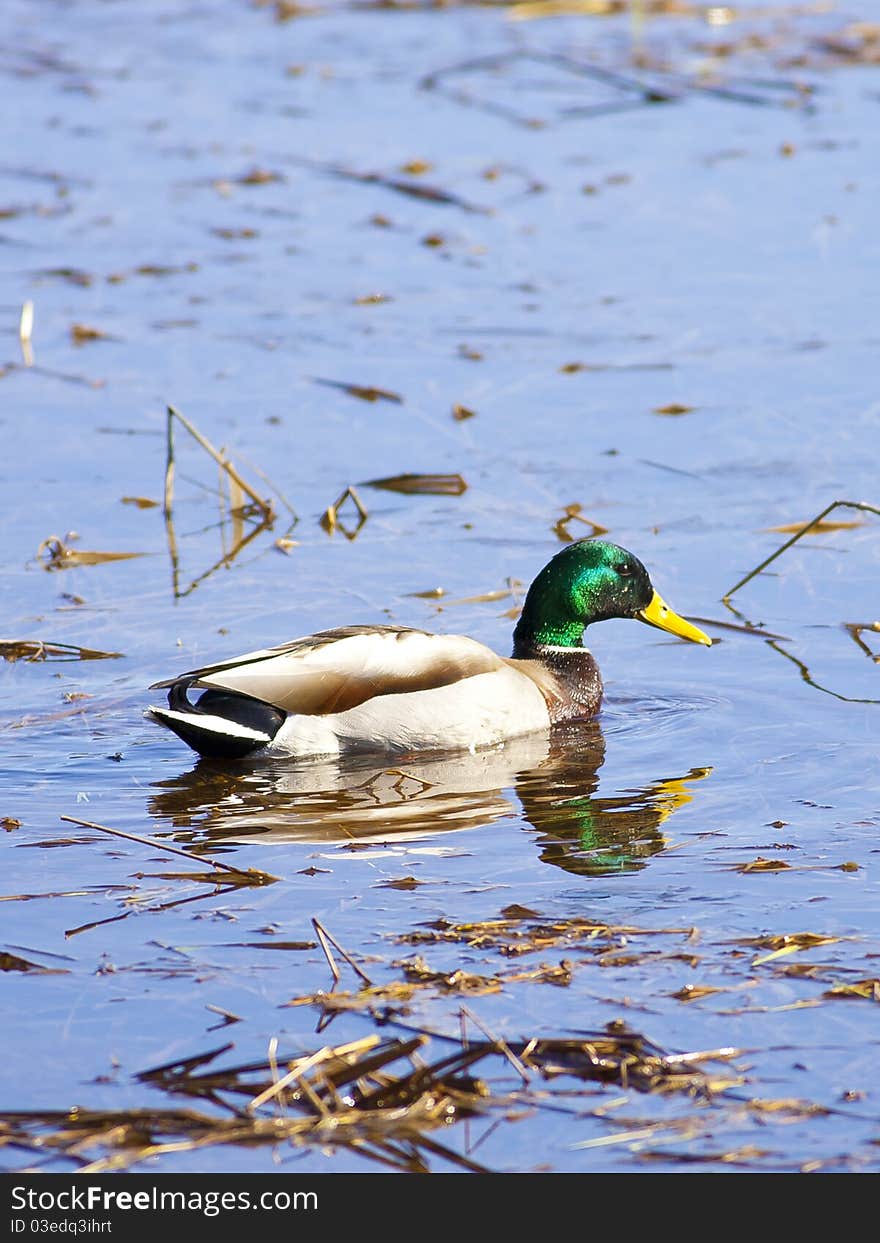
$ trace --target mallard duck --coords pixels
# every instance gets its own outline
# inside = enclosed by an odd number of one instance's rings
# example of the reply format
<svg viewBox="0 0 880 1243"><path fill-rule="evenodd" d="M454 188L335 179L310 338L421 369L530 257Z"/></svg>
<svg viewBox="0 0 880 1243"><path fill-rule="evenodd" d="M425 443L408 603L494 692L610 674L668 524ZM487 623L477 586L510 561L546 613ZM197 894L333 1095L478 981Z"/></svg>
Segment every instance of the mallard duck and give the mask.
<svg viewBox="0 0 880 1243"><path fill-rule="evenodd" d="M710 637L671 610L654 589L645 566L632 553L606 540L586 539L567 545L542 569L530 587L514 632L512 658L504 658L472 638L384 625L358 625L324 631L272 648L256 651L159 682L149 689L168 689L168 707L150 707L146 715L173 731L202 756L241 757L250 753L311 757L357 752L477 751L562 722L595 715L602 700L602 682L596 660L582 642L585 627L610 618L634 618L693 642L711 645ZM190 687L203 690L196 704L188 699Z"/></svg>

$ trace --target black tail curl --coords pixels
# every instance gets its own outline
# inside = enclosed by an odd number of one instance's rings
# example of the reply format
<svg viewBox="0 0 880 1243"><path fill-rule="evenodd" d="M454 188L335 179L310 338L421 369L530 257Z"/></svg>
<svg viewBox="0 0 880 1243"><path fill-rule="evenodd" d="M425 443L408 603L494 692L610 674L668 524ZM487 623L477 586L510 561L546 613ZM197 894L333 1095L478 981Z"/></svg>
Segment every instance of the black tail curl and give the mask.
<svg viewBox="0 0 880 1243"><path fill-rule="evenodd" d="M192 720L163 717L158 719L200 755L227 758L240 758L262 747L275 736L286 718L284 712L265 702L233 691L211 688L206 689L194 705L189 699L187 693L195 680L183 678L171 685L168 692L169 708ZM200 724L198 716L209 715L265 734L265 740L253 740L231 733L227 735L213 728L207 729Z"/></svg>

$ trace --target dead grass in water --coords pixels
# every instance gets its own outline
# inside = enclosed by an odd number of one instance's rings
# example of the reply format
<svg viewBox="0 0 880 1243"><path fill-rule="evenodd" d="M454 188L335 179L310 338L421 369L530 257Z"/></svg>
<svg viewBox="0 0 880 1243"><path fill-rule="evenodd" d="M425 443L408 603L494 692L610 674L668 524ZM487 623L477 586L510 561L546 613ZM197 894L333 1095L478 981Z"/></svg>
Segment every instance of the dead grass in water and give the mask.
<svg viewBox="0 0 880 1243"><path fill-rule="evenodd" d="M355 1152L369 1162L407 1172L428 1172L432 1158L472 1172L488 1172L488 1168L436 1139L436 1132L464 1119L490 1115L513 1117L524 1108L539 1108L546 1094L539 1084L562 1076L655 1092L703 1093L730 1085L735 1079L711 1079L699 1063L733 1057L734 1049L670 1056L637 1033L607 1032L576 1039L536 1039L516 1041L454 1039L452 1052L432 1057L435 1037L426 1033L384 1039L375 1034L339 1045L325 1045L279 1064L274 1041L266 1060L217 1068L209 1065L233 1048L229 1045L141 1072L136 1079L171 1096L191 1098L193 1106L144 1108L123 1111L86 1109L10 1111L0 1114L0 1146L40 1160L57 1157L87 1173L124 1170L166 1155L223 1145L314 1147ZM511 1090L502 1077L514 1058L522 1081Z"/></svg>

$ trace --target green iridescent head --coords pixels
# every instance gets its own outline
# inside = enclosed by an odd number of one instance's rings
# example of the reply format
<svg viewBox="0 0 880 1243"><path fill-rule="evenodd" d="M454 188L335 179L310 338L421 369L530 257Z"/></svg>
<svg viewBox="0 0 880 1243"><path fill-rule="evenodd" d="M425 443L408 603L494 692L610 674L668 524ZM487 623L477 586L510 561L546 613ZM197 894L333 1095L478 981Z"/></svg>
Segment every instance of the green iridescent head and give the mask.
<svg viewBox="0 0 880 1243"><path fill-rule="evenodd" d="M536 577L528 593L514 635L514 656L525 655L541 647L582 647L583 629L592 623L613 618L631 618L643 621L686 639L708 645L712 642L703 632L673 612L654 589L645 566L631 553L608 540L586 539L568 545L553 558Z"/></svg>

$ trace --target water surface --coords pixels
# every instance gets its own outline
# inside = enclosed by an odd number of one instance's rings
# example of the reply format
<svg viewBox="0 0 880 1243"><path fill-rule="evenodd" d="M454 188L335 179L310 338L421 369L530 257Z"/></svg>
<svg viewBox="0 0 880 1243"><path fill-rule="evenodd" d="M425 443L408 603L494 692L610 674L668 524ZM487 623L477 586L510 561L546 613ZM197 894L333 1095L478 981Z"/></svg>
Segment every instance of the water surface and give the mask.
<svg viewBox="0 0 880 1243"><path fill-rule="evenodd" d="M708 1071L737 1081L717 1092L648 1093L566 1077L532 1080L529 1106L443 1128L450 1155L421 1154L429 1169L450 1170L462 1155L493 1170L876 1169L880 1108L876 1087L878 634L878 599L878 518L852 509L830 517L861 524L805 538L723 606L722 596L787 537L769 529L809 519L836 498L877 503L877 94L843 10L715 29L695 20L651 19L635 49L629 20L512 21L495 9L329 9L281 23L272 5L6 2L0 88L10 129L0 172L5 636L122 653L116 660L7 662L2 668L2 749L4 1013L4 1111L172 1109L189 1103L138 1074L233 1042L217 1066L261 1062L276 1038L279 1060L405 1026L458 1040L463 1002L491 1034L513 1041L594 1033L619 1020L672 1054L729 1047L742 1052ZM198 764L180 742L142 719L155 679L331 625L387 621L469 634L506 653L523 588L561 545L556 525L571 505L646 562L661 593L717 639L707 651L619 621L589 633L609 691L597 723L483 755L397 762ZM5 1168L63 1169L92 1160L161 1171L386 1168L344 1145L219 1143L142 1157L95 1143L72 1157L9 1146ZM331 986L327 959L314 942L316 918L378 984L392 984L418 953L433 972L499 975L515 961L569 977L509 979L487 994L423 987L405 1005L343 1012L318 1033L321 1006L285 1004ZM277 505L272 528L234 521L218 501L216 465L178 428L172 549L163 515L167 403L173 403ZM516 960L496 944L412 935L500 917L582 929ZM250 889L171 879L189 865L156 849L61 821L66 814L276 877ZM404 472L461 473L461 496L401 495L359 484ZM139 553L136 558L54 569L37 548L52 535L74 549ZM318 520L350 484L365 502L366 522L346 505L332 534ZM35 304L31 356L22 357L17 327L23 302ZM485 1075L498 1093L522 1088L504 1059ZM348 384L380 387L402 400L359 400ZM615 86L571 67L608 67L628 76ZM583 920L623 930L588 943ZM717 624L764 625L774 641ZM842 31L856 54L833 52Z"/></svg>

